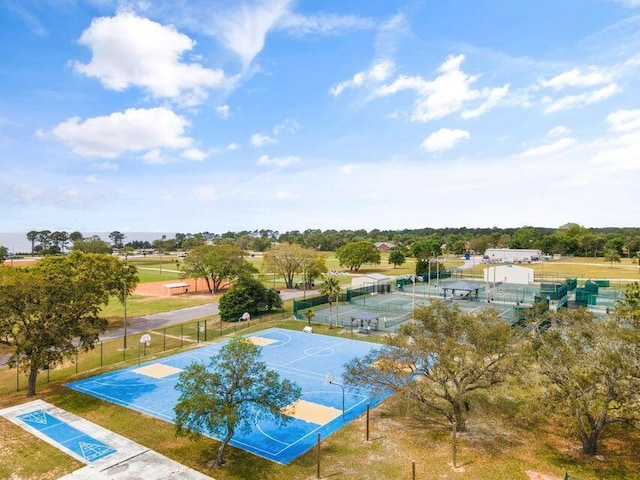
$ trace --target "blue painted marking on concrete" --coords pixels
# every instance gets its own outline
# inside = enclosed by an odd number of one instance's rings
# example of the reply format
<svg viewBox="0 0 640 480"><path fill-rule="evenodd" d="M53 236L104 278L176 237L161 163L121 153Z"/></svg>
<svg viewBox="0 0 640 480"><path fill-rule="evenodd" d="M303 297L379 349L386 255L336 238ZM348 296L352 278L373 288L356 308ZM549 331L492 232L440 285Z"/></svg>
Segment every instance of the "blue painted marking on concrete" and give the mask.
<svg viewBox="0 0 640 480"><path fill-rule="evenodd" d="M116 452L115 449L99 441L42 410L36 410L17 416L17 418L75 453L90 462L100 459Z"/></svg>

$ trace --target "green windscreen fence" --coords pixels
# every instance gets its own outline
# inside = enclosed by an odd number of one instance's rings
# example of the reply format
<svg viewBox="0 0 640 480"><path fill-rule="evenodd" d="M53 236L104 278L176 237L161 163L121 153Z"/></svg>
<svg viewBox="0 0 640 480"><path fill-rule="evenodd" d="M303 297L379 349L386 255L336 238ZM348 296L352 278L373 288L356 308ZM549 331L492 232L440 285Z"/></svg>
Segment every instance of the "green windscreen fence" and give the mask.
<svg viewBox="0 0 640 480"><path fill-rule="evenodd" d="M565 283L566 283L568 290L571 291L575 290L577 287L577 278L572 278L570 279L566 279Z"/></svg>
<svg viewBox="0 0 640 480"><path fill-rule="evenodd" d="M599 287L597 283L593 282L589 279L584 283L583 289L587 292L598 295Z"/></svg>
<svg viewBox="0 0 640 480"><path fill-rule="evenodd" d="M588 291L582 287L576 288L576 296L575 300L577 305L586 306L591 306L596 305L597 301L597 294L592 293Z"/></svg>
<svg viewBox="0 0 640 480"><path fill-rule="evenodd" d="M547 297L551 300L560 300L565 298L568 294L568 284L554 284L542 283L540 289L540 295L543 297Z"/></svg>

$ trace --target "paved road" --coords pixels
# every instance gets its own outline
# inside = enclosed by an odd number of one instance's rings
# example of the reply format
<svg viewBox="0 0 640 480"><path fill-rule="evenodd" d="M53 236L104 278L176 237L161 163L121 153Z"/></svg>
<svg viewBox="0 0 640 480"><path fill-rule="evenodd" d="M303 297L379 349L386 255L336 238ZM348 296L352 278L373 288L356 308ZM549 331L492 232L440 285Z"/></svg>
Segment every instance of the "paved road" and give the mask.
<svg viewBox="0 0 640 480"><path fill-rule="evenodd" d="M219 313L218 303L212 303L203 305L149 315L128 319L127 330L127 335L133 334L166 327L177 324L206 317L215 315ZM124 334L124 328L111 330L100 336L100 340L105 341L122 337Z"/></svg>
<svg viewBox="0 0 640 480"><path fill-rule="evenodd" d="M127 335L134 334L167 327L173 325L215 315L219 313L218 302L208 304L149 315L127 319ZM316 295L318 291L312 290L284 290L280 293L283 300L302 297L306 294L308 296ZM101 341L106 341L124 337L124 328L110 330L99 337ZM8 360L9 355L0 355L0 366L4 366Z"/></svg>

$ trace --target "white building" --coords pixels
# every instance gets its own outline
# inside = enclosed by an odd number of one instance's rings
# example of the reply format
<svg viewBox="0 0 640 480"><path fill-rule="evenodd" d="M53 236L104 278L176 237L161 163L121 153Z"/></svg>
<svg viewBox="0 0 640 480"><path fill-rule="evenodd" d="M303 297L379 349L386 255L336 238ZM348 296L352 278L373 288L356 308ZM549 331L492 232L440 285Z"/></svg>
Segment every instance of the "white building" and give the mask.
<svg viewBox="0 0 640 480"><path fill-rule="evenodd" d="M362 275L352 278L351 283L351 288L358 288L373 285L377 287L381 285L390 285L391 283L390 277L381 274L374 273L370 274Z"/></svg>
<svg viewBox="0 0 640 480"><path fill-rule="evenodd" d="M490 248L485 251L484 259L495 262L504 262L508 263L515 262L527 262L540 260L542 253L540 250L534 249L520 249L498 248Z"/></svg>
<svg viewBox="0 0 640 480"><path fill-rule="evenodd" d="M484 281L490 283L496 283L500 282L510 284L516 284L527 285L534 282L534 270L531 268L523 267L509 264L485 268L484 271Z"/></svg>

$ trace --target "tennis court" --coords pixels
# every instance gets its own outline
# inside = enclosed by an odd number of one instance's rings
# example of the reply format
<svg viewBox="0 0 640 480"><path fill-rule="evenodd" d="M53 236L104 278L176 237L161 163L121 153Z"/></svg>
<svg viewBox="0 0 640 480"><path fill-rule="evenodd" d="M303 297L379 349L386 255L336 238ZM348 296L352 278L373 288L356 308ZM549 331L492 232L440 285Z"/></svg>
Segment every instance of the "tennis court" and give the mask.
<svg viewBox="0 0 640 480"><path fill-rule="evenodd" d="M366 411L367 402L373 407L388 395L371 396L367 391L353 391L341 388L344 366L355 357L361 357L381 346L372 343L275 328L271 328L246 337L261 348L263 361L282 376L296 382L302 389L301 399L290 411L291 421L282 427L269 420L256 418L250 433L236 433L230 444L278 463L286 464L316 445L318 432L324 438L342 427ZM179 374L187 365L196 361L208 363L211 356L216 355L225 343L202 347L175 355L68 384L69 388L139 411L170 422L174 420L173 410L180 394L175 388ZM330 373L335 375L334 384L324 385L324 379Z"/></svg>
<svg viewBox="0 0 640 480"><path fill-rule="evenodd" d="M410 293L396 294L367 294L354 297L347 303L333 304L332 315L333 323L349 329L353 324L351 319L365 313L377 314L379 319L377 326L380 331L396 332L400 326L411 321L413 317L413 306L429 306L436 300L448 305L455 305L465 312L476 314L483 310L491 308L497 311L500 317L509 323L513 322L516 316L516 309L513 305L506 302L496 301L489 303L485 301L454 300L440 296L428 296L417 290L415 294ZM328 307L314 309L313 322L328 323L329 311ZM302 317L306 310L300 310Z"/></svg>

